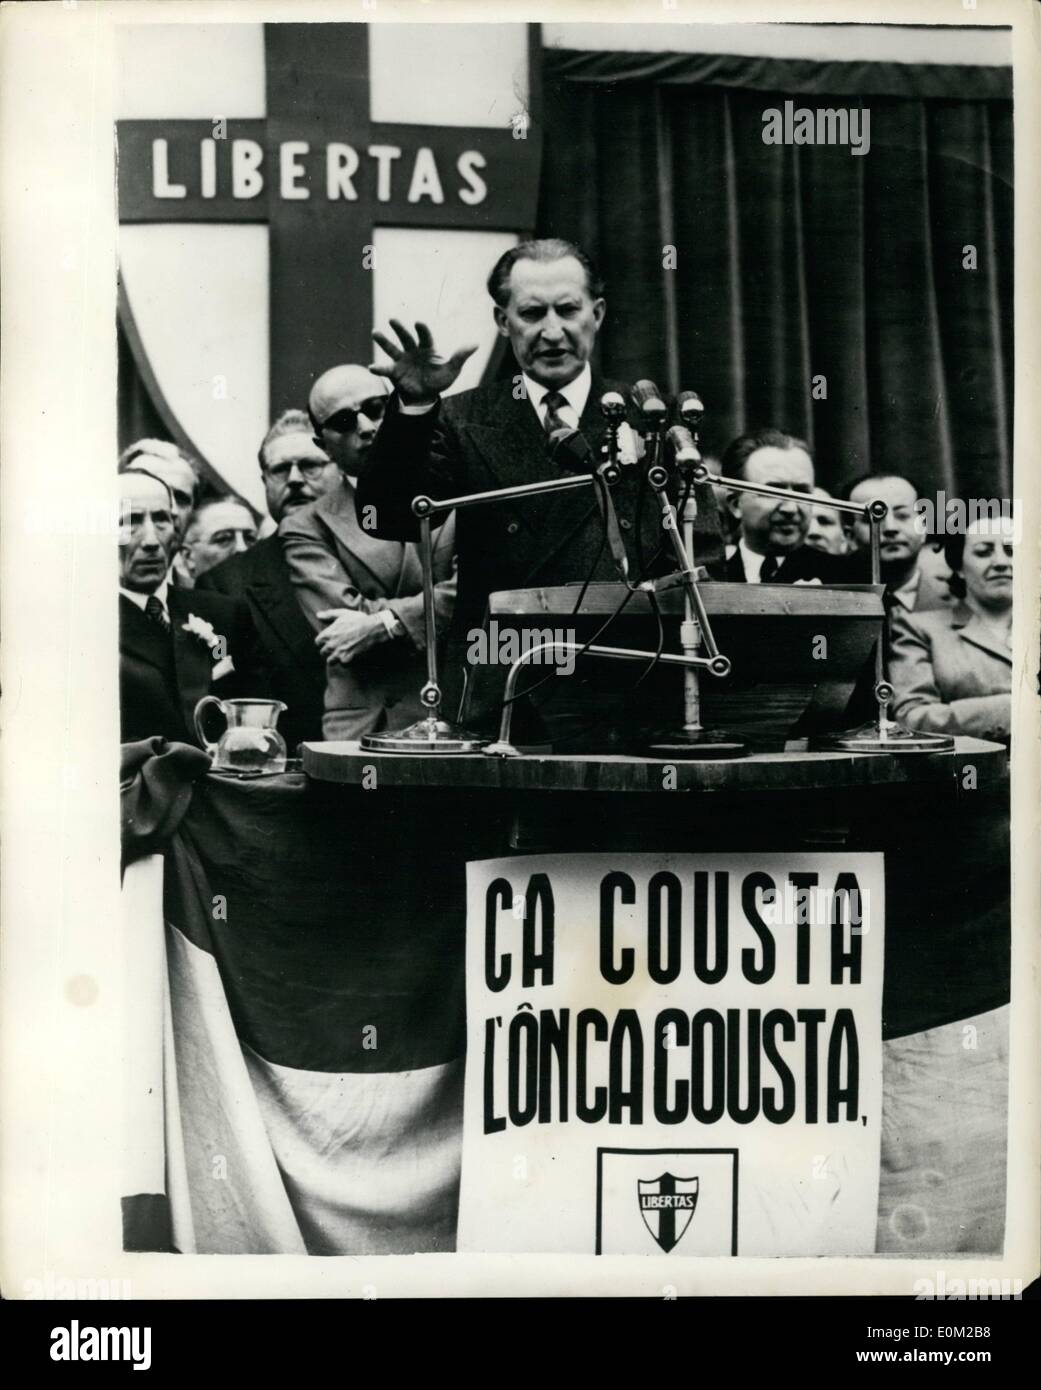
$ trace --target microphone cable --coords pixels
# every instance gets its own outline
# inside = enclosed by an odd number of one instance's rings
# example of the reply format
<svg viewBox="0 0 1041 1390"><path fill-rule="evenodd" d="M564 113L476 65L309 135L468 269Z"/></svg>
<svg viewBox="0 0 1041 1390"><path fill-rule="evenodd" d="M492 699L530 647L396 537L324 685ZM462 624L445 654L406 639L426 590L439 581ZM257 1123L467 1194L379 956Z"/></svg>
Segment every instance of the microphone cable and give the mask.
<svg viewBox="0 0 1041 1390"><path fill-rule="evenodd" d="M654 589L644 591L657 621L657 639L655 651L642 671L623 698L627 703L636 690L651 674L660 663L665 638L664 617ZM574 654L575 662L592 646L622 613L636 592L641 592L638 586L624 580L625 592L614 610ZM646 473L644 469L638 494L636 519L638 559L641 570L641 580L646 577L646 568L654 566L666 548L664 539L660 540L647 565L642 554L640 523L643 497L647 488ZM600 506L601 539L594 561L582 585L571 615L577 615L603 554L607 541L607 525L605 511ZM517 690L511 698L502 700L501 708L535 692L549 681L556 671L549 671L523 690ZM693 479L688 476L677 517L681 516L693 488ZM605 724L611 716L596 719L581 731L586 736ZM593 486L608 487L602 479L597 478Z"/></svg>

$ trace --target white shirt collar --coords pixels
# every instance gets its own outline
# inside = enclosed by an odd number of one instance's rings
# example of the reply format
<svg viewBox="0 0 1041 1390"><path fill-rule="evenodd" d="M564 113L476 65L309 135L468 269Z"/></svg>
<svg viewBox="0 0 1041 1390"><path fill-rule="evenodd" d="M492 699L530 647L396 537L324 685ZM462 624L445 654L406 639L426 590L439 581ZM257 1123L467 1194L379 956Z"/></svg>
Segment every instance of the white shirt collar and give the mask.
<svg viewBox="0 0 1041 1390"><path fill-rule="evenodd" d="M592 385L591 365L587 362L578 376L566 386L557 388L540 384L525 373L523 379L527 396L542 424L543 418L542 408L545 396L552 390L559 390L575 414L574 426L576 427L588 400Z"/></svg>
<svg viewBox="0 0 1041 1390"><path fill-rule="evenodd" d="M143 612L149 599L153 595L125 589L121 585L119 591ZM162 605L164 614L169 621L168 597L169 579L165 577L154 593L154 595Z"/></svg>
<svg viewBox="0 0 1041 1390"><path fill-rule="evenodd" d="M913 612L922 574L916 562L916 564L910 576L901 587L892 590L892 596L906 611Z"/></svg>
<svg viewBox="0 0 1041 1390"><path fill-rule="evenodd" d="M741 557L746 583L758 583L760 579L760 573L766 556L753 551L747 546L743 536L738 540L738 551Z"/></svg>

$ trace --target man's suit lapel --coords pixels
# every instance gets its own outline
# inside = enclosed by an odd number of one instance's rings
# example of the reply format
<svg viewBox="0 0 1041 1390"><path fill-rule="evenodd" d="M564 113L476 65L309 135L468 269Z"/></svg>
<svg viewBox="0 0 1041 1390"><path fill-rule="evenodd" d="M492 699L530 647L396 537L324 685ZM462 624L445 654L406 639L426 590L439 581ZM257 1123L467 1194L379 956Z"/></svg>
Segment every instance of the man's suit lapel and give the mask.
<svg viewBox="0 0 1041 1390"><path fill-rule="evenodd" d="M345 479L340 488L320 499L317 509L336 540L344 566L363 590L373 586L383 593L396 593L403 563L404 545L400 542L377 538L359 525L356 513L354 489Z"/></svg>
<svg viewBox="0 0 1041 1390"><path fill-rule="evenodd" d="M187 727L192 730L195 705L203 695L210 693L213 659L207 643L201 638L184 630L183 625L193 611L191 591L170 590L167 595L173 634L173 653L178 692ZM216 634L227 639L229 655L234 659L235 654L232 648L232 634L215 628ZM196 602L195 609L203 607Z"/></svg>
<svg viewBox="0 0 1041 1390"><path fill-rule="evenodd" d="M482 419L461 426L479 453L487 471L489 489L560 478L563 470L550 459L545 432L530 399L514 397L512 382L504 382L490 395ZM532 578L569 545L597 514L599 504L591 487L581 498L581 508L576 512L576 493L540 494L524 500L517 513L533 534L557 538L552 552L541 553L530 574ZM599 449L607 428L599 409L599 400L606 384L594 374L588 398L579 422L579 429L591 447L595 463L599 461Z"/></svg>
<svg viewBox="0 0 1041 1390"><path fill-rule="evenodd" d="M550 494L534 501L541 503L533 520L541 534L557 536L557 542L551 551L540 556L529 576L533 580L540 570L570 548L574 540L599 514L599 502L592 486L579 493ZM579 421L579 429L592 450L590 470L600 464L599 450L606 434L606 424L599 407L600 397L609 386L594 374L587 401ZM545 433L540 427L539 432L542 437L542 456L546 461L549 477L560 477L562 470L550 461L545 446ZM627 398L627 389L612 382L613 387ZM540 424L528 403L529 414Z"/></svg>
<svg viewBox="0 0 1041 1390"><path fill-rule="evenodd" d="M516 399L511 380L494 384L489 392L480 415L460 422L459 428L476 449L487 472L488 480L486 486L488 490L552 478L558 475L547 456L546 437L533 406L526 396Z"/></svg>
<svg viewBox="0 0 1041 1390"><path fill-rule="evenodd" d="M735 548L734 553L726 559L723 568L723 579L728 582L734 582L741 583L746 582L746 578L740 548Z"/></svg>
<svg viewBox="0 0 1041 1390"><path fill-rule="evenodd" d="M254 622L259 630L267 630L273 638L284 646L290 656L302 661L313 654L314 636L300 608L292 587L277 537L271 538L275 545L263 552L263 561L255 566L244 591L254 612Z"/></svg>
<svg viewBox="0 0 1041 1390"><path fill-rule="evenodd" d="M120 593L119 597L120 649L124 654L134 656L154 666L161 671L168 672L170 656L170 641L153 622L146 618L142 610Z"/></svg>

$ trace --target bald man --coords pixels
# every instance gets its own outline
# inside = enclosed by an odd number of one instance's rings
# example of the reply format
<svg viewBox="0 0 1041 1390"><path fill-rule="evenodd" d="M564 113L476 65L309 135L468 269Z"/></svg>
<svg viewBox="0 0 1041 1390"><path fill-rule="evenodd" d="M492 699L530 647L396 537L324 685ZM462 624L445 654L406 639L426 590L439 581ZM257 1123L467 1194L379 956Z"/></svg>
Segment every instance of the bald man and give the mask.
<svg viewBox="0 0 1041 1390"><path fill-rule="evenodd" d="M325 739L351 739L386 728L402 728L423 715L417 696L425 680L425 638L421 560L416 544L378 539L361 525L355 506L355 489L368 464L369 452L380 428L389 392L383 380L361 365L347 364L330 368L314 382L308 404L315 442L337 465L340 478L314 503L291 511L280 524L279 535L297 598L316 635L315 642L326 666L323 730ZM434 561L435 600L439 630L447 626L455 600L454 516L438 531Z"/></svg>

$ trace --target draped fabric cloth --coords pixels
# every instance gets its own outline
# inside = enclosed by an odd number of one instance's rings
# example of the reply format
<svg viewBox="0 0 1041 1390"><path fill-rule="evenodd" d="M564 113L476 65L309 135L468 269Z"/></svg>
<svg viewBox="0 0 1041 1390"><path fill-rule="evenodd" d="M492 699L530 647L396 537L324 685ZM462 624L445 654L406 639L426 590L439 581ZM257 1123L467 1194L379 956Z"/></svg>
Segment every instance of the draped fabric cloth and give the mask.
<svg viewBox="0 0 1041 1390"><path fill-rule="evenodd" d="M177 806L148 820L167 829L165 856L139 852L155 839L131 841L123 885L125 989L124 1245L127 1250L211 1253L385 1254L454 1249L462 1122L464 862L501 845L506 826L450 797L381 789L377 808L367 792L316 785L295 773L251 783L208 776L185 798L151 769L145 783ZM877 1250L888 1253L994 1252L1003 1242L1008 1010L979 991L962 996L955 1021L931 1023L884 1042L881 1174ZM916 996L927 996L941 974L935 958L893 956ZM909 924L893 919L891 936L905 934ZM969 925L977 918L971 901L961 909Z"/></svg>
<svg viewBox="0 0 1041 1390"><path fill-rule="evenodd" d="M608 314L599 338L604 370L627 381L651 375L666 389L696 388L706 402L705 451L719 453L736 433L767 424L807 437L817 457L819 482L829 488L872 466L912 473L926 490L973 498L1011 495L1013 281L1012 107L1008 69L912 68L889 64L818 64L692 55L547 52L544 72L545 138L538 233L574 239L591 253L607 283ZM862 107L870 113L870 151L855 157L847 145L765 145L763 112L789 101L812 108Z"/></svg>
<svg viewBox="0 0 1041 1390"><path fill-rule="evenodd" d="M131 810L147 804L148 816L129 816L123 895L126 971L126 1043L123 1220L125 1249L189 1253L401 1254L453 1249L461 1156L463 1017L463 843L482 849L481 833L454 814L444 831L429 828L426 808L384 789L377 805L308 783L300 773L244 783L216 775L190 786L197 769L187 766L180 781L154 765L170 751L164 744L124 785ZM156 825L165 827L165 855L154 854ZM410 845L404 859L392 847Z"/></svg>

